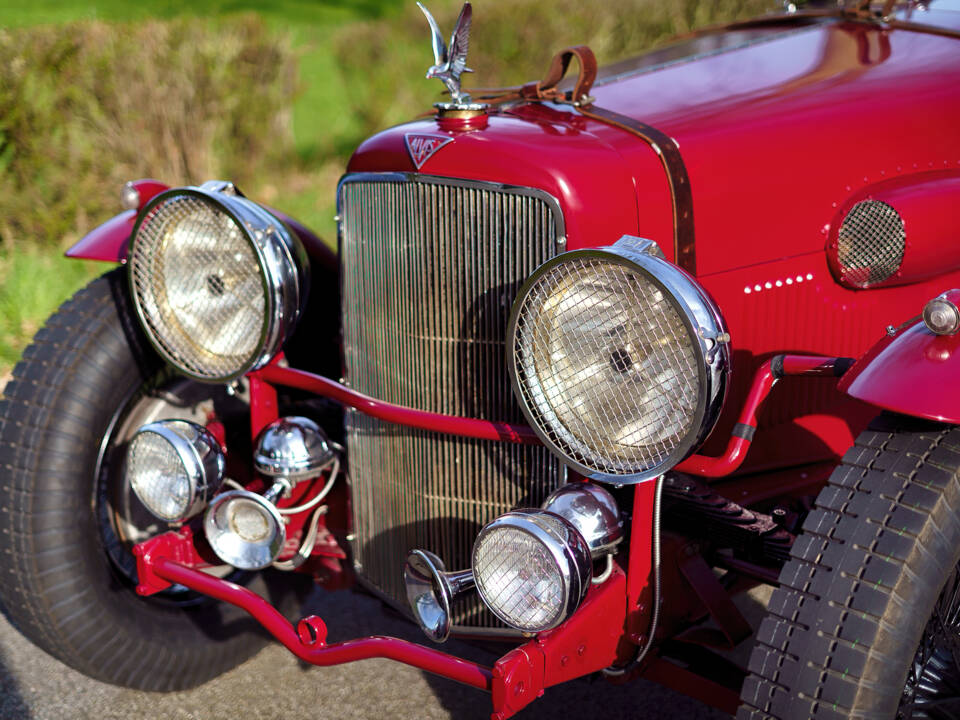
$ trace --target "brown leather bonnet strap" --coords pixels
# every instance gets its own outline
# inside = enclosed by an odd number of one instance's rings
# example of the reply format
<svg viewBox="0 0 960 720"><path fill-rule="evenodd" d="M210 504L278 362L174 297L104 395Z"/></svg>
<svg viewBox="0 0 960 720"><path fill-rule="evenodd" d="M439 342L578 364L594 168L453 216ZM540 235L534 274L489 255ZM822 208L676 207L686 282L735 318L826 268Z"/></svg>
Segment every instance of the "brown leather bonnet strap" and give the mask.
<svg viewBox="0 0 960 720"><path fill-rule="evenodd" d="M568 94L560 91L556 87L565 76L571 60L577 58L580 70L572 95L577 98L586 98L597 74L597 62L592 50L586 46L571 46L557 53L552 59L545 77L541 80L511 87L471 89L470 94L480 101L496 105L519 100L558 102L569 102Z"/></svg>
<svg viewBox="0 0 960 720"><path fill-rule="evenodd" d="M692 193L688 175L676 142L663 132L627 116L595 106L589 93L597 74L597 62L593 53L588 46L572 46L554 55L544 79L517 87L476 91L487 95L477 95L478 99L494 104L520 100L558 102L571 104L584 116L622 129L635 135L651 146L661 160L669 183L674 214L674 262L693 275L696 271ZM557 87L565 75L573 58L578 60L579 73L572 92L560 92Z"/></svg>
<svg viewBox="0 0 960 720"><path fill-rule="evenodd" d="M572 59L577 58L580 70L572 94L573 98L586 98L597 76L597 61L591 49L586 46L571 46L557 53L552 59L545 77L540 81L524 84L520 89L520 96L525 99L536 100L565 100L566 95L555 88L565 76Z"/></svg>

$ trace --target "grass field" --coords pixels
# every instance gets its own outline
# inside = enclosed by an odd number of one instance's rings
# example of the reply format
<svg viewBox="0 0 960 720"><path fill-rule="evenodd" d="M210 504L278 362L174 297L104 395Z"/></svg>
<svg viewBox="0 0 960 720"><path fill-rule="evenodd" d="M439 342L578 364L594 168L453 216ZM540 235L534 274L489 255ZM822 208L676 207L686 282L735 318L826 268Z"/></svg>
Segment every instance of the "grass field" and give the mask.
<svg viewBox="0 0 960 720"><path fill-rule="evenodd" d="M412 0L274 0L270 5L252 0L139 0L34 0L28 3L0 3L0 385L31 336L58 304L106 266L62 259L63 249L114 211L120 180L149 174L173 182L200 182L219 173L234 180L238 171L250 196L286 210L329 239L334 237L333 188L351 151L366 135L426 110L439 96L440 84L422 77L431 60L427 24ZM471 80L488 86L538 77L553 51L568 44L590 43L602 62L612 62L700 25L758 12L770 6L770 0L627 0L598 4L569 0L475 0L470 64L479 71ZM122 53L140 50L128 43L171 43L170 51L156 50L154 55L182 65L177 92L189 94L191 82L211 84L230 79L230 67L206 71L203 52L217 53L218 26L247 38L266 59L273 41L280 55L276 71L282 74L286 62L297 69L293 89L286 91L282 76L263 92L243 86L252 97L220 98L238 118L237 106L276 103L275 114L260 112L258 123L284 121L278 132L255 124L239 129L262 140L249 153L223 136L231 126L215 128L220 105L207 110L215 116L195 128L187 100L172 109L166 96L151 97L152 78L165 79L166 68L125 67ZM18 73L35 60L15 55L39 37L50 67L33 68L22 98L37 99L33 119L20 117L22 108L3 93L15 84L4 72ZM450 30L462 0L427 0L443 28ZM15 232L18 208L35 215L33 228L49 217L50 232ZM45 163L43 168L22 167L12 176L11 153L28 151ZM58 50L76 37L84 37L85 50ZM144 109L124 107L122 97L127 91ZM178 162L178 134L194 147L180 150L186 164ZM87 183L80 198L69 194L75 180ZM188 58L195 24L199 58ZM174 116L151 128L151 112ZM68 156L60 175L54 150ZM99 36L106 38L104 54L97 53ZM61 38L43 38L62 27ZM109 56L111 43L122 56ZM22 138L11 135L18 122ZM248 67L248 83L258 79ZM83 197L98 198L85 207Z"/></svg>

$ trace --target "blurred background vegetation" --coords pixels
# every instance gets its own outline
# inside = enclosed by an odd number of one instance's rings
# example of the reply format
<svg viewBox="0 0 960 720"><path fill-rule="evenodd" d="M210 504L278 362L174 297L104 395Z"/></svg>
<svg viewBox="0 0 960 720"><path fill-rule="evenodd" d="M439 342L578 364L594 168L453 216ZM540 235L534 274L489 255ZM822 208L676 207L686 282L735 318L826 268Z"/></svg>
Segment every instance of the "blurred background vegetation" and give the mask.
<svg viewBox="0 0 960 720"><path fill-rule="evenodd" d="M440 83L423 78L432 59L426 22L412 0L276 0L262 7L254 0L139 0L36 0L0 4L0 389L25 344L59 303L107 266L63 259L62 252L89 230L119 211L119 187L128 179L153 176L170 184L200 183L211 178L232 179L251 197L284 209L335 243L333 216L334 187L355 145L376 130L411 118L439 99ZM657 45L693 28L768 11L771 0L628 0L593 3L571 0L475 0L469 64L478 72L464 84L488 87L539 78L556 49L572 44L589 44L604 64ZM460 0L427 0L443 31L450 33L461 5Z"/></svg>

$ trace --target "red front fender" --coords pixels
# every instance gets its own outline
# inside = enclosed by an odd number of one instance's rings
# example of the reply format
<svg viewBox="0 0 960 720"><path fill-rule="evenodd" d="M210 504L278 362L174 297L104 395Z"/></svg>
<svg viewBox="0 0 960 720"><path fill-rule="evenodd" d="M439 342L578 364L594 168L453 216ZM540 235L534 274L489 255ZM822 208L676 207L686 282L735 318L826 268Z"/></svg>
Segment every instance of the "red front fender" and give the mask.
<svg viewBox="0 0 960 720"><path fill-rule="evenodd" d="M138 210L127 210L97 227L66 251L65 255L72 258L121 263L126 263L129 242L139 211L158 194L169 189L168 185L155 180L141 179L130 184L139 191L140 201ZM299 222L284 213L268 207L269 211L286 224L298 237L305 247L313 262L336 277L338 262L335 253L315 234Z"/></svg>
<svg viewBox="0 0 960 720"><path fill-rule="evenodd" d="M155 180L142 179L129 183L139 192L140 202L137 210L127 210L97 227L66 251L65 255L72 258L124 263L127 257L128 245L138 212L156 195L168 189L167 185Z"/></svg>
<svg viewBox="0 0 960 720"><path fill-rule="evenodd" d="M960 349L960 335L934 335L918 317L905 327L879 341L844 375L838 386L840 390L855 398L888 410L912 416L956 424L960 424Z"/></svg>

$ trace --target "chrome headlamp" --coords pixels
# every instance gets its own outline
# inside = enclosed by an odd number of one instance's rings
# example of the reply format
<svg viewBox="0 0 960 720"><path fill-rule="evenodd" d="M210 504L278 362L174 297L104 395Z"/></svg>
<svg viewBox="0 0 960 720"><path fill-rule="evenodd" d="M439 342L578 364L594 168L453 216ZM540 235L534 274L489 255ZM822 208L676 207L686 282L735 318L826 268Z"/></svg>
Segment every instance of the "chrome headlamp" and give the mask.
<svg viewBox="0 0 960 720"><path fill-rule="evenodd" d="M142 426L128 444L125 473L127 481L138 498L153 515L169 522L180 522L202 510L221 485L226 460L218 442L210 432L201 426L185 420L163 420Z"/></svg>
<svg viewBox="0 0 960 720"><path fill-rule="evenodd" d="M133 231L128 261L132 294L136 310L146 334L161 356L179 371L200 381L219 382L231 380L270 361L289 337L304 306L308 281L308 260L300 241L275 217L255 203L239 195L230 183L210 182L200 187L177 188L160 194L144 208Z"/></svg>
<svg viewBox="0 0 960 720"><path fill-rule="evenodd" d="M576 611L590 584L593 566L589 547L579 531L567 520L553 513L534 509L510 511L489 523L481 530L474 544L472 559L472 570L477 589L486 606L505 623L524 632L541 632L558 626Z"/></svg>
<svg viewBox="0 0 960 720"><path fill-rule="evenodd" d="M620 483L636 483L660 475L695 450L713 428L723 403L730 364L729 338L718 308L692 276L665 260L654 242L625 236L611 247L565 252L538 268L522 287L512 309L508 331L508 365L516 395L529 422L545 444L556 452L568 465L592 479Z"/></svg>

